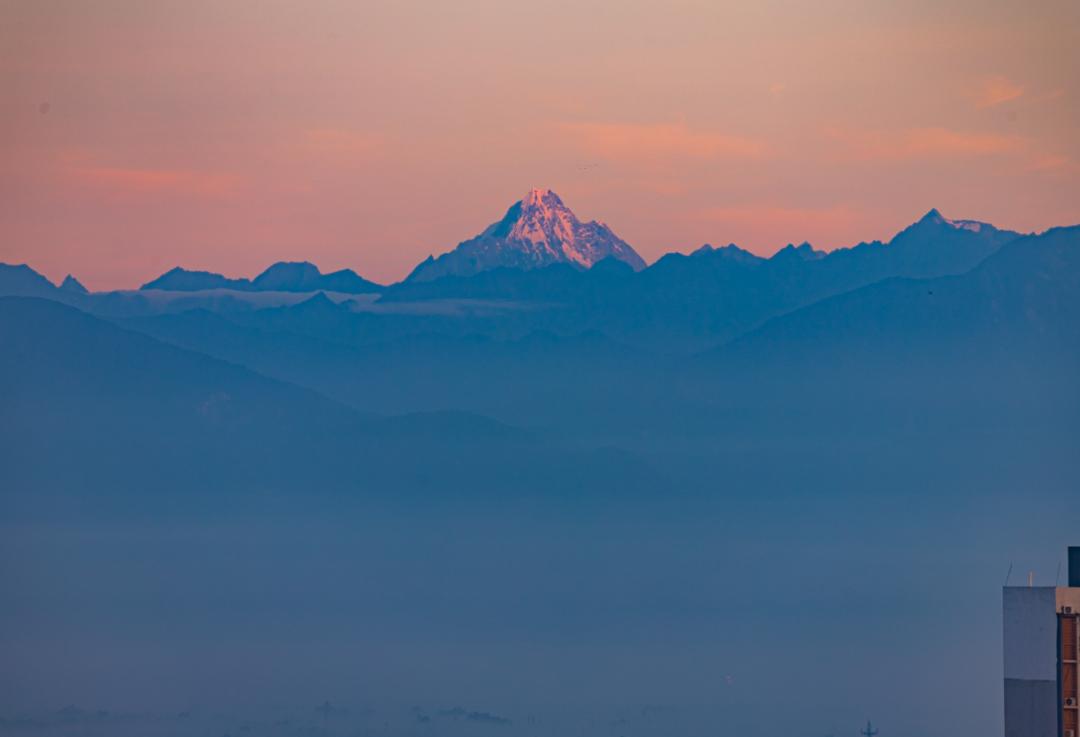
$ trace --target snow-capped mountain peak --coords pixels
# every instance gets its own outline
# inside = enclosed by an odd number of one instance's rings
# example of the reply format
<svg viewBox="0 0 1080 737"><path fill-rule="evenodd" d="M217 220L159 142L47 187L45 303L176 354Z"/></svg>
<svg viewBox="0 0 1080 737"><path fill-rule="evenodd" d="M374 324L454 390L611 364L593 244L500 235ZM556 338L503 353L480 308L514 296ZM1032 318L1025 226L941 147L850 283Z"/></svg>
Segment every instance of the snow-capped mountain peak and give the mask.
<svg viewBox="0 0 1080 737"><path fill-rule="evenodd" d="M580 223L572 212L552 190L532 189L521 202L520 210L507 236L508 239L526 241L549 248L555 256L561 251L571 260L585 266L590 266L583 257L572 248L575 237L575 232Z"/></svg>
<svg viewBox="0 0 1080 737"><path fill-rule="evenodd" d="M479 235L458 245L455 249L436 258L429 258L415 268L408 280L425 281L449 275L466 276L494 268L504 267L530 269L563 262L585 270L608 257L623 261L635 269L644 268L645 263L629 245L617 237L608 226L596 221L581 222L556 193L549 189L532 189L520 200L510 207L503 219L491 225Z"/></svg>
<svg viewBox="0 0 1080 737"><path fill-rule="evenodd" d="M932 224L948 226L955 229L962 230L967 230L973 232L978 233L988 228L993 230L993 226L979 221L962 219L953 219L947 218L941 214L939 210L933 208L916 224L924 224L928 223Z"/></svg>
<svg viewBox="0 0 1080 737"><path fill-rule="evenodd" d="M555 210L557 209L568 210L559 196L552 189L532 188L521 201L523 206L529 208L539 208L549 210Z"/></svg>

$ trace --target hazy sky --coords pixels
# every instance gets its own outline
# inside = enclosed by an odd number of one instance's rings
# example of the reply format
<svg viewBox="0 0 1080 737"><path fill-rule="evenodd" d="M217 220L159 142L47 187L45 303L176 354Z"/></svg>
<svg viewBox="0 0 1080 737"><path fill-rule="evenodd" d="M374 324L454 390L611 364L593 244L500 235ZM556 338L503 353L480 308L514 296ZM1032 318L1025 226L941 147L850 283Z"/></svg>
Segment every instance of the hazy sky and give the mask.
<svg viewBox="0 0 1080 737"><path fill-rule="evenodd" d="M552 187L584 219L602 219L651 262L665 251L733 241L762 254L803 239L825 249L890 235L931 208L1027 231L1080 222L1080 4L1075 1L911 0L724 1L564 0L347 1L187 0L183 2L0 0L0 261L29 263L56 280L71 271L95 289L134 286L175 265L251 276L276 259L309 259L326 269L350 267L377 281L401 279L416 262L475 234L533 186Z"/></svg>

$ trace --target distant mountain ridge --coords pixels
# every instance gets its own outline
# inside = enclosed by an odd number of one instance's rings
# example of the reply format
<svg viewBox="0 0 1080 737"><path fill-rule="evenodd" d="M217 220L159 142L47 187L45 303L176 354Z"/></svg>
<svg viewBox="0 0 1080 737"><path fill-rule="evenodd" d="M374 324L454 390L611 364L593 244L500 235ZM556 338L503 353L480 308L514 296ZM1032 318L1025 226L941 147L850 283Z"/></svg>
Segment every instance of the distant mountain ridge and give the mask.
<svg viewBox="0 0 1080 737"><path fill-rule="evenodd" d="M717 248L705 245L689 254L669 253L643 270L599 268L611 259L583 272L561 264L528 270L500 268L472 275L452 275L428 281L407 281L390 287L380 298L380 303L457 299L496 299L556 302L561 312L557 324L563 331L599 330L616 339L642 344L665 342L678 350L704 348L708 341L724 342L768 319L822 299L892 277L930 278L966 272L1021 234L982 223L949 220L934 209L885 243L876 241L827 252L816 251L808 244L790 245L767 259L732 244Z"/></svg>
<svg viewBox="0 0 1080 737"><path fill-rule="evenodd" d="M429 281L446 276L467 276L497 268L507 267L528 270L561 263L586 270L604 259L613 258L628 264L636 271L646 267L644 260L606 225L597 221L581 222L551 189L533 189L521 200L512 205L502 220L489 226L479 235L460 244L454 249L437 257L430 257L415 268L404 281L409 282Z"/></svg>
<svg viewBox="0 0 1080 737"><path fill-rule="evenodd" d="M919 279L894 277L822 300L770 320L727 345L703 355L715 359L749 358L752 364L780 358L785 365L798 358L825 355L874 355L909 356L923 351L938 356L951 352L966 354L993 351L1043 356L1045 350L1073 361L1080 359L1080 226L1058 228L1013 240L966 273ZM960 227L979 224L966 221Z"/></svg>
<svg viewBox="0 0 1080 737"><path fill-rule="evenodd" d="M219 274L174 269L135 292L84 293L70 281L62 290L26 266L0 266L0 294L42 296L72 304L96 314L122 318L198 309L230 314L291 305L314 293L370 294L372 299L333 299L296 306L294 330L322 335L320 323L332 323L349 342L378 342L423 333L461 336L473 333L501 340L520 338L537 329L564 336L593 331L634 347L686 354L702 351L755 329L768 320L827 298L891 278L934 278L966 273L1021 235L977 221L948 219L934 208L886 242L875 241L822 253L807 243L790 244L769 257L758 256L733 244L716 248L707 244L688 254L670 253L643 269L614 250L585 268L582 263L607 251L584 249L577 234L573 262L565 252L576 221L553 192L536 190L470 246L430 261L447 265L387 287L376 285L347 270L325 274L308 262L275 264L253 279L230 279ZM511 253L510 263L453 274L455 258L468 260L491 245L495 265ZM558 259L536 267L539 260Z"/></svg>
<svg viewBox="0 0 1080 737"><path fill-rule="evenodd" d="M157 278L141 286L139 290L196 291L215 289L228 289L240 291L278 291L295 292L330 291L353 294L379 293L383 287L360 276L349 268L323 275L315 264L305 262L277 262L253 279L239 278L229 278L213 272L193 271L176 267Z"/></svg>
<svg viewBox="0 0 1080 737"><path fill-rule="evenodd" d="M866 279L884 278L891 275L933 276L966 271L1006 243L1022 235L1012 231L998 229L990 224L967 220L948 220L934 208L917 221L898 233L887 243L872 241L827 252L815 250L811 244L805 242L797 246L790 244L768 257L759 256L733 244L717 247L706 244L688 254L674 252L666 254L645 269L635 269L643 282L674 269L676 263L710 271L720 268L735 270L763 267L776 270L805 268L814 273L852 271L864 274ZM478 274L447 274L435 279L421 280L433 282L428 286L420 286L411 278L389 288L385 298L425 294L426 298L468 296L468 278Z"/></svg>

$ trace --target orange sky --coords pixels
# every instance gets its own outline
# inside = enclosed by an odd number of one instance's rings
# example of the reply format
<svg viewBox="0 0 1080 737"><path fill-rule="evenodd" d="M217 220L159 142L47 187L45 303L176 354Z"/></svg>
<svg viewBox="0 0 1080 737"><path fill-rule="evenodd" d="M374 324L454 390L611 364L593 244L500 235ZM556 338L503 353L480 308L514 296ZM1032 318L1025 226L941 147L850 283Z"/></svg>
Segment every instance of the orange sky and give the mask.
<svg viewBox="0 0 1080 737"><path fill-rule="evenodd" d="M401 279L416 262L479 232L532 186L551 187L584 219L602 219L650 261L667 251L734 242L766 255L790 241L809 240L822 249L890 235L935 205L950 217L978 218L1025 231L1080 221L1080 3L1070 0L1023 2L898 0L706 2L622 0L284 1L0 0L0 246L0 261L29 263L56 280L71 271L93 289L132 287L175 265L250 276L277 259L309 259L327 270L348 267L380 282Z"/></svg>

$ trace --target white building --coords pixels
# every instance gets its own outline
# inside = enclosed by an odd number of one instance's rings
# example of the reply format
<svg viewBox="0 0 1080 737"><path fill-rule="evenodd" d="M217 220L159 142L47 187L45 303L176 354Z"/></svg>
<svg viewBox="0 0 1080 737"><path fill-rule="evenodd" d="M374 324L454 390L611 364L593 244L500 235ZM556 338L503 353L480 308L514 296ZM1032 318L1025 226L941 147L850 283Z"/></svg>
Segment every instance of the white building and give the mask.
<svg viewBox="0 0 1080 737"><path fill-rule="evenodd" d="M1006 586L1003 590L1004 653L1005 737L1080 737L1077 661L1080 631L1080 547L1070 547L1069 552L1069 575L1067 587Z"/></svg>

